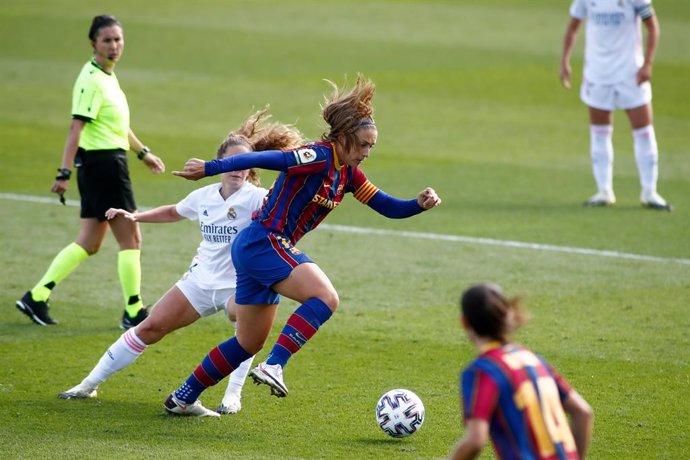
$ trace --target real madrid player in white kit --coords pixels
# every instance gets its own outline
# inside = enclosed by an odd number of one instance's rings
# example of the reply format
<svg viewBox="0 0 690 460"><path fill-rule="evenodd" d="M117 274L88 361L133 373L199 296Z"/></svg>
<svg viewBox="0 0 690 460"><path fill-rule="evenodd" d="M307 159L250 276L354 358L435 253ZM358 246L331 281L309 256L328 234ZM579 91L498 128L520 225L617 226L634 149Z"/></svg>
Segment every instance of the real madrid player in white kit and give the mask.
<svg viewBox="0 0 690 460"><path fill-rule="evenodd" d="M89 375L78 385L60 394L61 399L96 398L98 386L113 374L131 364L151 345L159 341L168 333L225 309L234 323L234 299L236 276L230 249L237 234L251 223L253 214L261 208L267 190L258 186L258 177L254 169L224 173L220 184L216 183L194 191L175 205L167 205L139 213L133 213L120 209L109 209L106 214L109 220L119 215L136 222L162 223L179 221L183 219L197 220L203 238L187 272L154 306L149 316L135 328L129 329L109 348ZM231 133L219 149L218 158L251 151L257 147L269 149L293 148L303 142L301 134L293 128L275 123L268 125L264 122L267 116L265 110L255 113L238 131ZM184 408L186 414L202 416L206 415L217 416L221 413L237 413L241 407L241 391L253 357L241 364L230 380L224 397L216 412L205 409L201 404L191 405Z"/></svg>
<svg viewBox="0 0 690 460"><path fill-rule="evenodd" d="M565 33L559 77L566 88L570 88L571 82L570 57L581 21L586 21L584 74L580 94L582 101L589 107L590 125L590 150L593 173L599 191L584 203L589 206L611 206L616 201L613 189L613 152L612 135L613 111L620 108L626 111L632 127L634 153L638 169L641 187L640 200L643 206L654 209L671 211L671 206L657 192L658 164L658 149L653 125L651 80L652 68L659 37L659 26L650 0L574 0L570 8L571 19ZM646 26L646 45L642 45L641 23Z"/></svg>

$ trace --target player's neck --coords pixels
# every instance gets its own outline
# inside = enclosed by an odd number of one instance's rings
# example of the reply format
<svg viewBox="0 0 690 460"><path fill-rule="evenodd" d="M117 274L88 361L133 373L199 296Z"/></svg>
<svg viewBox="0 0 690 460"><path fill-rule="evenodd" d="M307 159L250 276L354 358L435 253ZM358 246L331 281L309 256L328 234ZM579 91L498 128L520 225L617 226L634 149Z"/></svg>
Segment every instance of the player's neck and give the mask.
<svg viewBox="0 0 690 460"><path fill-rule="evenodd" d="M221 186L219 192L223 199L226 200L233 194L240 189L236 187L236 186L224 183L221 183Z"/></svg>
<svg viewBox="0 0 690 460"><path fill-rule="evenodd" d="M482 353L488 350L502 345L503 343L493 338L480 336L474 334L470 338L475 346L478 352Z"/></svg>

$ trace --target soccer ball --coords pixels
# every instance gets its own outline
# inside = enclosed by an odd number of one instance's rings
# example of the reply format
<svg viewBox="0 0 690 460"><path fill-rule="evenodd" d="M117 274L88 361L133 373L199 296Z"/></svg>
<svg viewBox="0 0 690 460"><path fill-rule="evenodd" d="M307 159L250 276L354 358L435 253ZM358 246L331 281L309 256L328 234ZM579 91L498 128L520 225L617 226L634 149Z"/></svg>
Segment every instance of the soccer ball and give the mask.
<svg viewBox="0 0 690 460"><path fill-rule="evenodd" d="M414 433L422 426L425 416L425 411L424 406L421 400L416 394L409 390L405 389L393 389L384 394L379 400L376 407L376 420L381 429L390 436L398 438L406 437Z"/></svg>

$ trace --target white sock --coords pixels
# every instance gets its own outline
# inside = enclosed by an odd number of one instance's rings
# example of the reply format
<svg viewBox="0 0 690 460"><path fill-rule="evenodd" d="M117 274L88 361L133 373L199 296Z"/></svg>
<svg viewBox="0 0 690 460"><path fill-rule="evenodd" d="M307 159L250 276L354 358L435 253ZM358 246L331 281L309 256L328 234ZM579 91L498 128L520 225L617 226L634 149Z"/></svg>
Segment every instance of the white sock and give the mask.
<svg viewBox="0 0 690 460"><path fill-rule="evenodd" d="M590 151L593 173L599 193L613 194L613 187L612 183L613 171L613 162L614 154L612 141L613 125L590 125Z"/></svg>
<svg viewBox="0 0 690 460"><path fill-rule="evenodd" d="M224 403L228 398L235 398L240 399L243 386L245 382L254 358L254 355L240 364L241 365L230 374L228 384L223 399Z"/></svg>
<svg viewBox="0 0 690 460"><path fill-rule="evenodd" d="M254 355L243 362L230 374L227 387L223 398L223 402L227 402L228 399L233 398L240 399L243 386L245 382L254 358ZM231 320L231 323L235 330L235 335L237 332L237 322Z"/></svg>
<svg viewBox="0 0 690 460"><path fill-rule="evenodd" d="M93 387L97 386L115 373L133 363L146 349L147 345L140 340L136 335L134 329L129 329L118 338L104 354L91 372L81 383Z"/></svg>
<svg viewBox="0 0 690 460"><path fill-rule="evenodd" d="M658 175L658 148L653 125L649 125L632 131L634 143L634 152L639 174L641 186L644 194L655 194Z"/></svg>

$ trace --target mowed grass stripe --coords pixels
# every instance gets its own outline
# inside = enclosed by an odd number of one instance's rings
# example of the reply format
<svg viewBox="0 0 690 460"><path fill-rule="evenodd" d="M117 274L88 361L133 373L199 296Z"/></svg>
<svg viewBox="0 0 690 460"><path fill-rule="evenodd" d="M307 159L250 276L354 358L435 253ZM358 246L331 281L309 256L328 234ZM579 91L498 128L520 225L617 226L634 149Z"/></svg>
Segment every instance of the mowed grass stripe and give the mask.
<svg viewBox="0 0 690 460"><path fill-rule="evenodd" d="M484 245L508 247L544 251L560 252L574 254L625 259L651 262L674 263L690 265L690 259L678 258L668 258L605 250L601 250L525 242L455 235L390 230L331 224L323 224L319 227L333 231L371 235L383 235L422 239ZM0 193L0 199L38 203L55 204L54 198L8 193ZM66 200L66 205L73 206L79 206L79 201L73 200ZM142 209L150 209L150 207L142 207Z"/></svg>

